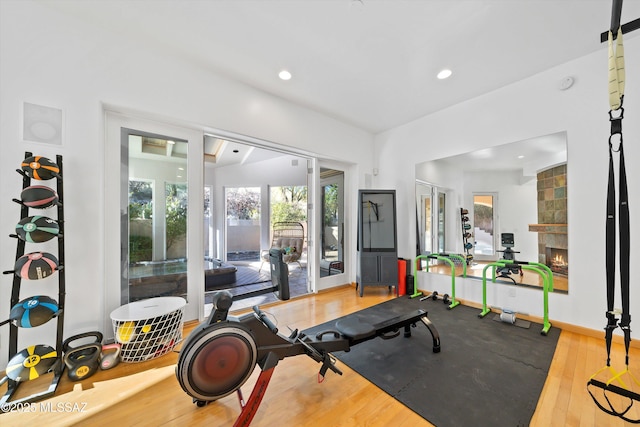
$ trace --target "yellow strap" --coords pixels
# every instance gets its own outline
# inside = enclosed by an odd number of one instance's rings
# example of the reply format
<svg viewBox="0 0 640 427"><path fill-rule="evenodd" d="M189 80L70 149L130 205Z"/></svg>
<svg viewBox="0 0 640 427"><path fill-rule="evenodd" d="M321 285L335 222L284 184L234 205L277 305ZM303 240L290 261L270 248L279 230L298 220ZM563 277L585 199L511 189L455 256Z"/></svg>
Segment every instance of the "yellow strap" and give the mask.
<svg viewBox="0 0 640 427"><path fill-rule="evenodd" d="M609 75L609 101L611 110L616 110L620 108L621 104L621 99L624 94L625 78L624 56L624 52L622 31L620 27L617 34L617 40L615 52L613 46L613 35L610 30L608 34L608 53Z"/></svg>

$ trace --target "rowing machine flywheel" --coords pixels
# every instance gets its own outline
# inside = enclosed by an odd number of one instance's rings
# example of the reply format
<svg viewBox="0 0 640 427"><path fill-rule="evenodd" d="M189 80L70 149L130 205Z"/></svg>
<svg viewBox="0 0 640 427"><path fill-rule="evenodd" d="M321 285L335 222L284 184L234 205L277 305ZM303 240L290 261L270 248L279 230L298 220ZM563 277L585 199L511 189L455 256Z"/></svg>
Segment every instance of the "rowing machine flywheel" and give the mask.
<svg viewBox="0 0 640 427"><path fill-rule="evenodd" d="M253 371L257 362L257 348L255 340L250 331L239 325L233 325L225 322L211 325L202 325L194 330L186 340L180 353L176 369L176 374L179 382L184 391L196 400L205 401L214 401L237 391L246 381Z"/></svg>

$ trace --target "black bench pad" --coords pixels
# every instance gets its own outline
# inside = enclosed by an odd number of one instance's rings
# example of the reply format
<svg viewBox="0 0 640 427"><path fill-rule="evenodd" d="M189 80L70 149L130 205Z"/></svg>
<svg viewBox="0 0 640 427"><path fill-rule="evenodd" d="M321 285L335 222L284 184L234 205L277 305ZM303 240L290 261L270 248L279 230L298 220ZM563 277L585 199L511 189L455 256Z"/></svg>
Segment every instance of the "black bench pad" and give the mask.
<svg viewBox="0 0 640 427"><path fill-rule="evenodd" d="M354 340L360 340L375 336L377 331L373 325L364 323L355 317L339 319L335 325L337 330L345 336Z"/></svg>

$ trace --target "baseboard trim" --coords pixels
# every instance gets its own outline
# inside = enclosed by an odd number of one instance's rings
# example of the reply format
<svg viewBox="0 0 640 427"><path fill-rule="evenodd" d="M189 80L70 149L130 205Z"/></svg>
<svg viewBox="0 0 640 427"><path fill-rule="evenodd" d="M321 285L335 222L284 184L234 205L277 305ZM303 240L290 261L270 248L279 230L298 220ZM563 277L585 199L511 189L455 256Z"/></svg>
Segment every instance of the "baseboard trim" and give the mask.
<svg viewBox="0 0 640 427"><path fill-rule="evenodd" d="M599 339L604 339L604 330L596 330L550 319L549 320L552 326L561 330ZM543 317L529 315L525 314L517 313L517 318L541 324L544 322ZM482 304L475 302L456 298L456 301L460 301L460 304L475 308L482 309ZM619 344L624 344L624 338L619 335L613 335L613 342ZM630 346L634 348L640 348L640 340L632 340ZM430 293L432 292L420 290L422 292L426 295L432 294ZM491 309L492 312L499 314L499 310Z"/></svg>

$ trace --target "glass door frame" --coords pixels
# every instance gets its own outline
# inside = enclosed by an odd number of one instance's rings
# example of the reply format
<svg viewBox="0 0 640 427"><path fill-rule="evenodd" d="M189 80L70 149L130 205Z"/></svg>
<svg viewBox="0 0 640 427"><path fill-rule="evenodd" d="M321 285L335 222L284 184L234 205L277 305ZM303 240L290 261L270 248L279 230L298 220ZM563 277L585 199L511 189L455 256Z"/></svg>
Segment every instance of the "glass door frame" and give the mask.
<svg viewBox="0 0 640 427"><path fill-rule="evenodd" d="M128 188L128 163L123 156L123 137L127 130L133 129L150 134L173 137L188 142L187 167L189 191L188 196L188 206L202 206L204 194L203 163L203 132L199 130L162 123L152 120L128 115L105 109L105 168L104 172L105 204L104 209L105 269L104 273L105 281L104 309L103 318L106 339L112 338L113 330L109 314L122 304L123 283L128 281L123 269L123 257L128 251L128 236L123 248L123 235L116 239L113 238L113 230L120 230L122 221L127 219L127 212L122 209L123 196L121 191L124 185ZM187 239L187 273L188 277L187 292L187 303L184 314L184 321L200 319L204 316L204 245L201 238L196 239ZM203 209L188 209L187 220L188 235L202 236L204 229L203 225L204 215Z"/></svg>
<svg viewBox="0 0 640 427"><path fill-rule="evenodd" d="M306 235L307 245L306 249L307 255L307 291L314 294L315 290L317 264L314 260L314 245L316 230L313 203L316 183L314 171L316 170L317 158L313 154L303 150L295 150L290 147L284 147L274 143L245 135L239 135L228 131L208 129L203 133L208 137L212 137L233 142L251 147L255 147L297 157L306 162L307 176L306 180L307 192L307 231ZM260 187L261 191L261 218L260 222L261 232L261 248L269 248L271 243L271 229L270 225L271 215L270 187L278 185L262 183ZM227 253L227 235L226 218L222 214L223 218L214 219L218 231L214 237L220 256ZM215 195L214 200L226 209L226 197L225 189L227 185L216 187L221 194ZM240 185L234 184L229 187L240 187ZM254 187L257 185L244 185L248 187Z"/></svg>
<svg viewBox="0 0 640 427"><path fill-rule="evenodd" d="M474 252L474 259L480 261L494 261L500 258L500 254L496 251L499 250L499 235L498 207L499 209L498 200L498 192L473 192L471 198L471 208L469 214L473 228ZM476 250L477 244L477 237L475 231L475 196L487 196L492 198L492 208L493 212L492 221L493 221L492 250L492 254L481 254Z"/></svg>
<svg viewBox="0 0 640 427"><path fill-rule="evenodd" d="M344 274L344 259L345 255L344 246L344 228L345 224L344 211L344 171L338 170L342 174L336 174L326 178L320 178L319 194L321 215L320 232L320 241L319 254L321 259L325 251L324 244L325 225L324 222L325 211L324 206L325 188L330 185L336 185L337 193L337 216L338 220L337 227L337 239L338 243L337 250L337 260L343 264L342 273L330 272L330 274Z"/></svg>
<svg viewBox="0 0 640 427"><path fill-rule="evenodd" d="M356 240L351 238L357 230L357 226L350 227L350 223L344 219L354 217L358 205L351 201L357 201L357 188L352 198L349 196L352 186L351 181L354 173L352 165L323 159L315 162L313 167L315 179L314 184L314 195L309 196L309 200L314 202L316 208L314 214L314 235L317 239L317 245L314 245L314 267L313 276L317 284L316 291L345 284L350 282L352 263L349 258L354 252ZM342 252L343 272L320 277L320 263L322 255L322 236L323 194L322 187L328 180L320 180L320 168L337 170L342 172L342 205L343 217L341 235L343 239ZM354 212L354 216L349 213Z"/></svg>
<svg viewBox="0 0 640 427"><path fill-rule="evenodd" d="M447 191L443 188L428 182L416 179L416 206L417 210L416 215L417 239L416 248L417 254L424 255L431 253L438 253L446 251L447 233L447 220L446 222L447 212L446 199ZM431 230L428 243L426 236L426 219L427 202L430 209L430 226ZM445 199L445 205L441 213L440 198L443 195ZM442 219L439 215L442 214Z"/></svg>

